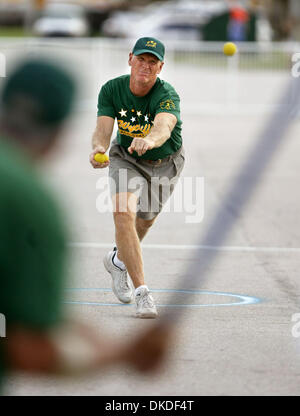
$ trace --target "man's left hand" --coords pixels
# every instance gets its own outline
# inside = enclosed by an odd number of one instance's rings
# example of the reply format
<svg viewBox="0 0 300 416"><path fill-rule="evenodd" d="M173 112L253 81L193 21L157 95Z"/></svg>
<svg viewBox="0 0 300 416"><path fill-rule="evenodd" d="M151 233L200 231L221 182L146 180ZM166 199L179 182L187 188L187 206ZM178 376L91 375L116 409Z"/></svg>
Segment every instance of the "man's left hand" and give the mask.
<svg viewBox="0 0 300 416"><path fill-rule="evenodd" d="M147 151L153 149L155 145L155 143L153 140L146 138L135 138L132 142L129 148L128 147L128 151L131 155L135 150L137 152L139 156L143 155Z"/></svg>

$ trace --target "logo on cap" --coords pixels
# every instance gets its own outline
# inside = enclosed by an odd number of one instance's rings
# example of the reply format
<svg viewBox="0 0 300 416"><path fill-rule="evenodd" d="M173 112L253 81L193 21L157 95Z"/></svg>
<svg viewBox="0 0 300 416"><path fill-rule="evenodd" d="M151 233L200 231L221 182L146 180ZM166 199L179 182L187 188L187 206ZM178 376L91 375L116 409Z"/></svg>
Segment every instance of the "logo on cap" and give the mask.
<svg viewBox="0 0 300 416"><path fill-rule="evenodd" d="M157 43L152 40L151 40L146 43L146 47L154 47L155 48L157 44Z"/></svg>

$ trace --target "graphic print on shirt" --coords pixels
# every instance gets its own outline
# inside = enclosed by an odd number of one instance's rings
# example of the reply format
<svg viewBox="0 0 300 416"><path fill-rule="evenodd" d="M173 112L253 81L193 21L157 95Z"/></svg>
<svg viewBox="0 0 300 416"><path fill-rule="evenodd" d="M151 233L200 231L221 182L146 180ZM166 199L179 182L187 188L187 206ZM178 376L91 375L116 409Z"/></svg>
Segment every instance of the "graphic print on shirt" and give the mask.
<svg viewBox="0 0 300 416"><path fill-rule="evenodd" d="M137 110L134 108L127 109L121 108L118 112L119 116L117 120L120 134L128 136L133 138L138 137L146 137L149 133L151 129L153 123L153 119L150 114L143 114L141 110Z"/></svg>

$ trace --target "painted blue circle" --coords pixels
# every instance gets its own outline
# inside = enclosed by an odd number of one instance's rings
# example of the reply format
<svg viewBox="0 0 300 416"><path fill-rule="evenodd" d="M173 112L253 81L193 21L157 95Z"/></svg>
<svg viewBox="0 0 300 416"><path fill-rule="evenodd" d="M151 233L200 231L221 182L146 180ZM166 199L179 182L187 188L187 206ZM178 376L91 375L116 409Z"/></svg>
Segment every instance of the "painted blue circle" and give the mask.
<svg viewBox="0 0 300 416"><path fill-rule="evenodd" d="M234 306L256 304L262 302L262 299L246 295L237 294L224 292L220 292L200 290L187 290L165 289L151 289L151 292L162 293L172 293L193 294L195 295L200 294L221 296L232 297L239 300L235 302L224 303L210 304L158 304L155 306L162 307L184 307L188 308L211 307L230 306ZM95 306L113 306L124 307L133 306L133 304L113 303L96 302L80 301L66 301L63 303L68 304L90 305ZM112 292L112 290L107 288L67 288L66 291L71 292L89 291Z"/></svg>

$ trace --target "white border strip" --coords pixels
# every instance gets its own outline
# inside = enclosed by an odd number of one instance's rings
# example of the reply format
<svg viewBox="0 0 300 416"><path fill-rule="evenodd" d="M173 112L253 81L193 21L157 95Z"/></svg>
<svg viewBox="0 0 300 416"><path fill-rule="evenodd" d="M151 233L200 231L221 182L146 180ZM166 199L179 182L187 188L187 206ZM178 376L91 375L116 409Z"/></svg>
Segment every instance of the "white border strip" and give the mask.
<svg viewBox="0 0 300 416"><path fill-rule="evenodd" d="M154 249L177 250L207 250L218 251L251 252L290 253L300 253L300 248L286 247L262 247L240 246L218 246L196 245L180 245L158 244L142 244L142 248L149 249ZM70 247L79 248L109 248L113 247L114 243L94 243L73 242L68 244Z"/></svg>

